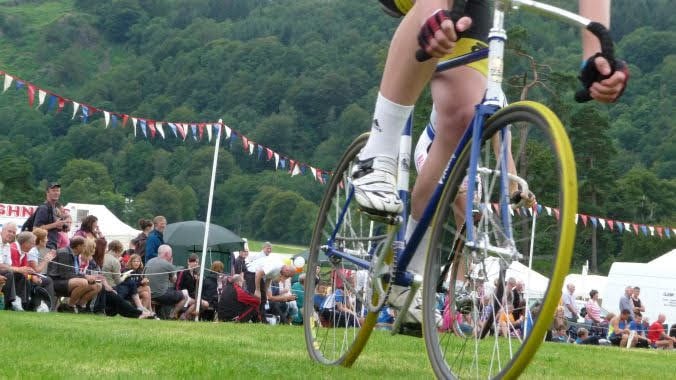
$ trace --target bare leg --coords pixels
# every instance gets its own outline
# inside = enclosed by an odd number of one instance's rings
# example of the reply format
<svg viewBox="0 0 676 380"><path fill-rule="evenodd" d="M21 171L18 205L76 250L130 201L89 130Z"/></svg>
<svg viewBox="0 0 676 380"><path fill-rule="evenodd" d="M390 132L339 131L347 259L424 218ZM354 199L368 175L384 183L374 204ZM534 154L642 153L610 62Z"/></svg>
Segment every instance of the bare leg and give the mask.
<svg viewBox="0 0 676 380"><path fill-rule="evenodd" d="M131 296L132 300L135 306L140 309L141 308L143 308L143 305L141 301L138 293Z"/></svg>
<svg viewBox="0 0 676 380"><path fill-rule="evenodd" d="M138 295L143 305L146 309L151 310L152 307L151 294L149 286L145 285L143 286L138 287Z"/></svg>
<svg viewBox="0 0 676 380"><path fill-rule="evenodd" d="M95 298L97 294L101 291L102 287L102 285L97 283L93 284L90 284L87 289L85 293L82 296L80 300L79 304L83 306L85 305L94 298Z"/></svg>
<svg viewBox="0 0 676 380"><path fill-rule="evenodd" d="M88 283L86 279L82 278L73 278L68 281L69 297L69 305L73 306L79 304L83 296L88 290Z"/></svg>

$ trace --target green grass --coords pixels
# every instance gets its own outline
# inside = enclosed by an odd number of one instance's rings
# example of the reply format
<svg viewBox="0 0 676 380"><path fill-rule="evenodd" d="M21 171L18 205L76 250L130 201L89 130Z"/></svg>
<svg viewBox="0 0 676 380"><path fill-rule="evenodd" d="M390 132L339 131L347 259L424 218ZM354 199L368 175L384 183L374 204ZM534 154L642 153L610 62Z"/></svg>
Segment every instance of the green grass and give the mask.
<svg viewBox="0 0 676 380"><path fill-rule="evenodd" d="M421 339L391 335L377 330L353 368L331 367L315 364L306 354L302 328L294 326L275 326L222 323L201 323L110 318L89 315L18 313L0 311L0 378L207 378L262 379L425 379L433 377ZM522 377L528 379L574 378L611 379L650 379L662 374L673 373L673 364L676 360L676 353L641 349L623 350L613 347L579 346L545 343Z"/></svg>

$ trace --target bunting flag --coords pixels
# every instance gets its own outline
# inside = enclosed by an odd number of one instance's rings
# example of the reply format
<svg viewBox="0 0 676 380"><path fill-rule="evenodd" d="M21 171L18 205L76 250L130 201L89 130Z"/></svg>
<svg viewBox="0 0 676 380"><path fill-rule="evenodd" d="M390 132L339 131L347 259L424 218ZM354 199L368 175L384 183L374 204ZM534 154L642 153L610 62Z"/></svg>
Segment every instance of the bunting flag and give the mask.
<svg viewBox="0 0 676 380"><path fill-rule="evenodd" d="M183 122L150 120L122 113L112 112L108 110L101 110L88 104L69 99L37 86L0 70L0 75L4 75L3 86L3 92L7 91L14 83L16 89L26 89L29 106L33 107L37 103L36 109L40 107L48 100L48 106L45 112L51 112L56 108L57 113L61 112L68 103L73 105L71 120L74 120L80 112L83 123L89 123L97 111L101 111L104 130L111 126L115 127L118 119L122 119L122 128L126 127L128 121L131 117L134 136L153 140L157 134L161 139L168 139L164 129L165 125L169 127L174 138L185 140L191 133L194 141L203 141L205 128L208 142L211 143L214 132L218 133L224 127L224 139L230 139L229 145L232 146L233 140L239 136L248 155L255 157L261 161L265 155L267 162L275 158L275 171L281 166L285 169L288 162L294 161L295 165L289 167L289 174L294 174L295 166L298 166L296 175L306 175L309 165L278 153L268 147L252 142L247 136L235 131L220 120L216 122ZM322 175L313 174L313 179L320 183L326 183L325 176L331 175L330 171L319 171ZM35 102L36 93L39 101ZM256 148L258 152L255 156Z"/></svg>

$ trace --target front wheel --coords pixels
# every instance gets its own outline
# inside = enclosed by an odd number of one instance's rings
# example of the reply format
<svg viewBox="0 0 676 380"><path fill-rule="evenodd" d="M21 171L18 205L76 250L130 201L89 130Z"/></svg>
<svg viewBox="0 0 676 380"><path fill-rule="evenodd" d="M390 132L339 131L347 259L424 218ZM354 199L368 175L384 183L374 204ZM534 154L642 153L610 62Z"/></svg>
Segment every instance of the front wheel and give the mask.
<svg viewBox="0 0 676 380"><path fill-rule="evenodd" d="M424 319L423 330L429 358L437 377L445 379L464 378L515 378L522 372L541 343L551 323L561 295L562 284L569 268L575 235L575 215L577 208L577 185L575 165L570 143L561 122L549 109L535 102L518 102L499 111L485 122L479 156L478 169L469 174L475 178L473 199L467 199L468 168L470 160L470 145L462 152L445 188L432 224L431 241L424 276ZM436 328L434 305L440 292L446 300L443 328ZM526 186L538 201L534 206L523 201L514 207L512 197L515 191L524 191ZM472 236L459 227L465 225L466 201L471 202Z"/></svg>

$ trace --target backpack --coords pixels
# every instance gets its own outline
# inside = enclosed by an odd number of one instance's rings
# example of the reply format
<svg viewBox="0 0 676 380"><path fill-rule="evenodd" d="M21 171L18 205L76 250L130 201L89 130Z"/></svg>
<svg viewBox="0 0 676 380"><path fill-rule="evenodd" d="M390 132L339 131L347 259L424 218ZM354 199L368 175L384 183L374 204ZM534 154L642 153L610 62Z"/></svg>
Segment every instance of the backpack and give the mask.
<svg viewBox="0 0 676 380"><path fill-rule="evenodd" d="M35 220L37 212L37 207L35 210L24 223L21 228L21 232L28 231L32 231L34 227Z"/></svg>

